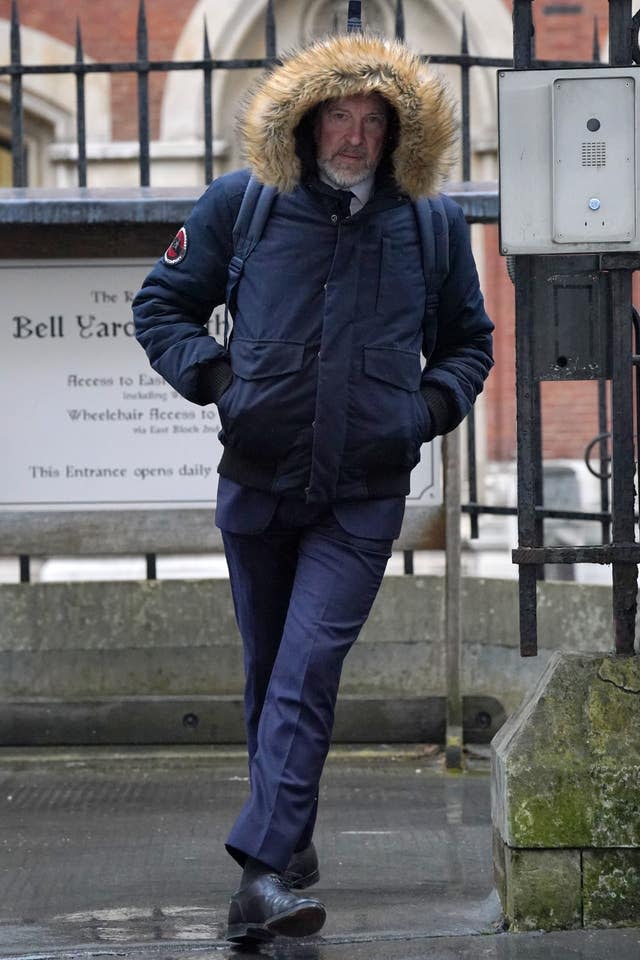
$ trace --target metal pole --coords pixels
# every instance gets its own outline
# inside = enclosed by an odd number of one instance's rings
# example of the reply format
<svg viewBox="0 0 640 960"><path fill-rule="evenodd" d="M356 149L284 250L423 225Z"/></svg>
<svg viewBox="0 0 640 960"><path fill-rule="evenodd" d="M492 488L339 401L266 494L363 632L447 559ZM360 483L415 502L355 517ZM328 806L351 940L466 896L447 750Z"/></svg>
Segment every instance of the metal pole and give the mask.
<svg viewBox="0 0 640 960"><path fill-rule="evenodd" d="M534 32L532 8L532 0L514 0L513 6L514 68L519 69L528 69L531 65L533 54L533 42Z"/></svg>
<svg viewBox="0 0 640 960"><path fill-rule="evenodd" d="M611 269L612 327L612 392L611 411L612 433L612 538L614 543L635 543L635 504L634 471L632 360L631 336L632 300L632 273L630 269ZM614 562L612 566L613 614L616 653L620 655L634 655L635 623L637 603L637 564ZM612 66L627 66L633 61L633 25L631 0L609 0L609 61Z"/></svg>
<svg viewBox="0 0 640 960"><path fill-rule="evenodd" d="M26 187L23 104L22 93L22 75L19 71L11 75L11 121L12 173L13 187ZM22 67L21 56L20 23L17 2L13 0L11 14L10 43L10 55L11 65L15 67Z"/></svg>
<svg viewBox="0 0 640 960"><path fill-rule="evenodd" d="M347 22L347 33L357 32L361 32L362 28L362 5L361 0L349 0Z"/></svg>
<svg viewBox="0 0 640 960"><path fill-rule="evenodd" d="M635 542L635 521L634 512L635 500L634 477L633 409L631 325L632 272L625 268L611 271L612 323L613 354L612 361L612 519L613 544ZM614 562L612 566L613 588L613 612L616 654L629 656L634 654L636 608L637 604L637 564Z"/></svg>
<svg viewBox="0 0 640 960"><path fill-rule="evenodd" d="M211 67L205 62L211 60L211 56L206 19L204 25L203 50L203 57L205 64L203 71L203 104L204 148L204 171L205 185L213 181L213 118L212 95L212 80L213 72Z"/></svg>
<svg viewBox="0 0 640 960"><path fill-rule="evenodd" d="M532 358L530 349L533 318L531 312L529 286L535 260L529 256L517 256L515 261L516 311L516 357L518 492L518 546L538 546L542 544L543 522L535 508L542 503L540 388L533 375ZM523 657L537 655L537 582L542 574L542 568L525 564L519 567L520 652ZM513 0L513 34L514 66L517 70L531 68L534 49L533 0Z"/></svg>
<svg viewBox="0 0 640 960"><path fill-rule="evenodd" d="M395 38L401 41L405 41L405 20L403 4L402 0L397 0L396 6L395 29Z"/></svg>
<svg viewBox="0 0 640 960"><path fill-rule="evenodd" d="M625 66L632 64L633 39L632 0L609 0L609 62L611 66Z"/></svg>
<svg viewBox="0 0 640 960"><path fill-rule="evenodd" d="M534 379L531 345L533 338L532 296L529 288L532 277L534 257L518 255L515 259L516 279L516 367L517 423L518 497L518 541L520 547L541 546L540 527L541 522L536 510L541 495L539 471L537 467L540 444L540 396L539 385ZM525 563L519 569L520 654L524 657L537 655L537 583L540 568Z"/></svg>
<svg viewBox="0 0 640 960"><path fill-rule="evenodd" d="M30 555L19 555L20 583L30 583L31 579L30 562Z"/></svg>
<svg viewBox="0 0 640 960"><path fill-rule="evenodd" d="M265 49L267 58L275 59L277 50L276 29L275 12L274 14L273 0L269 0L267 6L265 24Z"/></svg>
<svg viewBox="0 0 640 960"><path fill-rule="evenodd" d="M147 67L148 63L148 39L146 14L144 0L140 0L137 31L138 90L139 155L140 186L150 186L150 141L149 118L149 72Z"/></svg>
<svg viewBox="0 0 640 960"><path fill-rule="evenodd" d="M145 555L146 565L146 580L157 580L157 559L156 554L152 553Z"/></svg>
<svg viewBox="0 0 640 960"><path fill-rule="evenodd" d="M78 172L78 186L87 187L86 123L85 82L83 69L84 61L82 37L80 22L78 19L76 27L76 64L78 68L76 79L77 118L76 123L78 154L77 168Z"/></svg>
<svg viewBox="0 0 640 960"><path fill-rule="evenodd" d="M463 717L460 676L461 652L461 538L460 527L461 505L461 477L460 430L456 429L445 437L443 444L444 466L446 551L445 560L445 630L447 697L446 764L447 769L461 769L463 765Z"/></svg>
<svg viewBox="0 0 640 960"><path fill-rule="evenodd" d="M463 180L467 182L471 180L471 146L470 123L470 67L465 63L461 68L461 105L462 127L462 172ZM466 419L467 431L467 451L469 499L473 503L477 502L476 422L475 417L475 408L473 406ZM466 17L463 12L462 20L461 41L461 54L464 58L469 54L468 35ZM478 539L479 533L478 513L472 513L470 519L471 530L470 534L472 539Z"/></svg>

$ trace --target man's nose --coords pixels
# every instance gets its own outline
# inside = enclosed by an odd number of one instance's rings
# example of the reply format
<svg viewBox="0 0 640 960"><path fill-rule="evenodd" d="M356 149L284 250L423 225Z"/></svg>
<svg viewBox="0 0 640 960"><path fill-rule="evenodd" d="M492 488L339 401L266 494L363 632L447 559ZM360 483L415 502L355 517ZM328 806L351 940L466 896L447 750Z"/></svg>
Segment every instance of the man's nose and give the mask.
<svg viewBox="0 0 640 960"><path fill-rule="evenodd" d="M364 123L360 121L354 121L348 133L348 139L350 143L354 145L362 143L364 139Z"/></svg>

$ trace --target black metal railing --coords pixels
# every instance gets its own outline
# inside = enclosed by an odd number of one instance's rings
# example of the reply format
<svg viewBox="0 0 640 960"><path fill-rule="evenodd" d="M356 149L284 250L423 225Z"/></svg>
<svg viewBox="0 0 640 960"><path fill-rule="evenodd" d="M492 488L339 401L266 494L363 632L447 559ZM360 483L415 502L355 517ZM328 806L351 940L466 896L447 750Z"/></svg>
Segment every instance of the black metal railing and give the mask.
<svg viewBox="0 0 640 960"><path fill-rule="evenodd" d="M14 188L27 186L23 91L23 82L26 77L38 75L73 75L76 83L76 166L78 187L86 187L88 166L85 81L88 76L128 74L137 78L137 109L139 156L139 183L144 188L151 183L151 135L149 78L152 73L168 74L177 71L200 71L203 79L203 182L208 184L215 175L213 81L217 71L261 71L278 63L276 22L273 0L266 2L264 25L264 58L212 59L206 22L203 26L202 59L183 61L149 60L149 38L145 1L140 0L136 36L136 57L130 61L86 63L81 24L76 27L75 62L66 64L27 64L22 62L21 33L18 0L12 0L10 36L10 64L0 66L0 77L10 78L10 140L0 142L11 149ZM461 17L459 54L423 54L431 64L458 67L460 74L461 166L463 179L468 182L472 174L471 123L471 78L473 70L507 68L517 63L539 68L600 66L597 22L594 21L593 59L588 61L544 61L535 59L534 37L530 3L514 0L514 59L471 55L465 16ZM609 541L612 520L610 511L607 444L607 390L603 381L599 388L599 433L586 452L598 447L600 488L600 511L593 512L535 507L536 521L540 526L545 518L600 522L603 544ZM468 501L461 509L470 518L471 538L479 538L478 518L482 515L516 516L517 508L479 503L476 452L476 426L473 410L467 420ZM405 18L402 0L395 0L395 37L405 40ZM349 29L357 23L360 3L349 3ZM147 558L148 576L155 576L155 561ZM405 571L413 570L411 554L405 553ZM20 561L23 574L28 579L28 557Z"/></svg>
<svg viewBox="0 0 640 960"><path fill-rule="evenodd" d="M36 75L73 75L76 79L76 134L78 187L87 186L87 155L85 77L92 75L132 74L137 77L139 164L140 186L150 186L150 108L149 77L153 72L166 74L177 71L200 71L203 77L204 162L204 182L208 184L214 175L212 78L217 70L264 70L279 62L276 54L277 36L273 0L267 0L264 25L265 57L258 58L213 59L211 55L206 21L203 26L202 59L183 61L149 59L149 39L145 0L140 0L136 36L136 59L129 61L90 63L85 62L81 23L77 21L75 62L67 64L26 64L22 62L19 8L18 0L12 0L10 36L10 64L0 66L0 77L9 77L11 85L11 120L10 141L13 159L13 187L27 186L27 173L24 161L24 129L23 78ZM461 21L459 54L424 54L422 58L435 65L457 66L461 74L461 135L463 180L470 180L471 172L470 113L470 73L475 68L513 67L513 59L475 56L469 53L466 19L463 13ZM395 38L405 40L405 22L403 0L396 0ZM590 61L572 61L571 66L593 66L599 59L596 29L594 35L594 59ZM568 66L565 61L535 61L535 66L548 67Z"/></svg>

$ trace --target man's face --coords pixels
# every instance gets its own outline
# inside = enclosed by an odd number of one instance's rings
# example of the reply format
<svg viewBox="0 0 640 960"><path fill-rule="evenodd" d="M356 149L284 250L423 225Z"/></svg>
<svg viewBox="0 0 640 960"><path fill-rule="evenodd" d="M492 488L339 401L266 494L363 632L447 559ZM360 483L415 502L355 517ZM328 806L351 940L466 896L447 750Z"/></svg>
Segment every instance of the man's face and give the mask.
<svg viewBox="0 0 640 960"><path fill-rule="evenodd" d="M321 106L315 125L315 138L318 168L339 188L349 188L363 181L376 169L383 152L388 125L387 108L384 99L377 94L351 96L331 100Z"/></svg>

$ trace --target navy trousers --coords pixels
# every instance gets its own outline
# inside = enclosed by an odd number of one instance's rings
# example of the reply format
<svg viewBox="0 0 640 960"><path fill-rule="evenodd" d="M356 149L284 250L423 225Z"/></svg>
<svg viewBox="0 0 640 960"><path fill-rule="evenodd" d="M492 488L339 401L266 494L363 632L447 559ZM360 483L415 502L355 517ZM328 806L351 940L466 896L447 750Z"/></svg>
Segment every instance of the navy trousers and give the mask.
<svg viewBox="0 0 640 960"><path fill-rule="evenodd" d="M335 705L343 661L368 615L380 585L393 542L392 538L378 539L353 535L338 523L331 508L284 500L279 502L265 530L253 533L222 532L237 620L243 641L246 680L245 709L250 775L250 794L228 836L227 850L241 864L251 855L279 871L284 870L294 850L306 848L313 834L320 777L331 740Z"/></svg>

